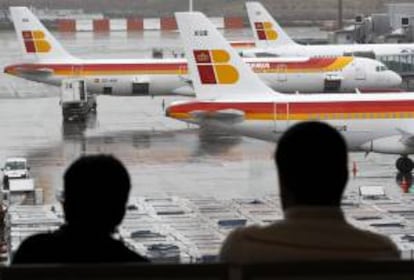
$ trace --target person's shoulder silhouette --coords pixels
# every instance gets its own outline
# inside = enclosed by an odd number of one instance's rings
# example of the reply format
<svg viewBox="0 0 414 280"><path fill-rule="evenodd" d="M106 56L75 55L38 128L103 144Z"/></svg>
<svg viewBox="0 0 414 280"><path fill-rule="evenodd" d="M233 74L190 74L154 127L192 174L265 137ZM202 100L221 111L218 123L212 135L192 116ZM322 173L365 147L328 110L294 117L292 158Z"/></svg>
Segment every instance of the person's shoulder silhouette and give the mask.
<svg viewBox="0 0 414 280"><path fill-rule="evenodd" d="M279 180L279 193L284 219L276 221L266 226L252 226L236 229L228 235L221 249L220 258L225 261L237 263L246 263L297 260L391 259L398 259L400 255L398 248L388 237L359 229L348 223L341 209L341 201L348 179L348 154L345 140L335 128L325 123L310 121L296 124L291 127L284 133L279 141L274 157Z"/></svg>
<svg viewBox="0 0 414 280"><path fill-rule="evenodd" d="M24 263L53 263L118 262L147 262L147 259L128 249L121 241L114 239L112 235L124 217L130 188L130 180L128 172L121 162L112 156L108 155L92 155L79 158L68 168L64 175L64 184L63 207L65 218L65 224L58 230L54 232L34 235L25 240L20 246L13 259L13 264Z"/></svg>

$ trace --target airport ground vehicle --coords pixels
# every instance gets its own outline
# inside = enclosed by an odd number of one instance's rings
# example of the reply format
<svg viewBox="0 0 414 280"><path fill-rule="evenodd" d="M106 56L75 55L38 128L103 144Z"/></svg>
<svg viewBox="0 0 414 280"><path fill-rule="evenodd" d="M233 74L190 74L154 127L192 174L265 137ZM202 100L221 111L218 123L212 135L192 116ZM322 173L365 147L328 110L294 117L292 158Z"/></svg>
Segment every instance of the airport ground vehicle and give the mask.
<svg viewBox="0 0 414 280"><path fill-rule="evenodd" d="M0 169L3 171L3 181L6 176L8 179L21 178L26 178L30 177L30 173L29 172L30 168L27 163L26 159L22 157L14 157L6 159L4 166L4 167Z"/></svg>
<svg viewBox="0 0 414 280"><path fill-rule="evenodd" d="M85 81L80 79L68 79L62 81L61 90L61 97L60 102L62 109L62 113L64 121L78 120L82 120L86 118L87 114L91 113L96 111L96 98L94 94L88 93Z"/></svg>
<svg viewBox="0 0 414 280"><path fill-rule="evenodd" d="M27 163L26 159L22 157L10 157L12 158L7 158L4 165L5 166L0 169L3 173L3 178L2 180L4 189L8 189L10 185L12 180L17 180L21 181L21 179L28 179L30 176L30 171L29 173L30 168Z"/></svg>
<svg viewBox="0 0 414 280"><path fill-rule="evenodd" d="M1 169L3 173L2 185L0 189L1 194L0 195L1 199L6 205L15 204L15 203L19 204L23 202L30 204L34 204L36 201L35 182L34 178L30 175L30 168L27 162L26 158L20 157L12 157L6 159L3 169L2 167ZM39 199L43 199L41 196Z"/></svg>

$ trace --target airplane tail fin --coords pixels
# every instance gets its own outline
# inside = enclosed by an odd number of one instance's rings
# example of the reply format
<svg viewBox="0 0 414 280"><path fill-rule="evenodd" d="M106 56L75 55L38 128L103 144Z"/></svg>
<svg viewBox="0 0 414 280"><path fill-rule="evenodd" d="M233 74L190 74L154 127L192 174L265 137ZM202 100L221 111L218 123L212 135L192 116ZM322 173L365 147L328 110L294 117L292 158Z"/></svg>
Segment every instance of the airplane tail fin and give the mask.
<svg viewBox="0 0 414 280"><path fill-rule="evenodd" d="M22 51L25 57L34 60L55 60L73 58L61 45L32 12L26 7L10 7L11 16L19 42L22 48Z"/></svg>
<svg viewBox="0 0 414 280"><path fill-rule="evenodd" d="M199 12L177 12L175 14L179 30L182 38L190 72L197 98L203 100L226 99L261 99L269 98L276 93L262 82L249 66L247 66L238 54L229 44L205 15Z"/></svg>
<svg viewBox="0 0 414 280"><path fill-rule="evenodd" d="M268 11L260 2L246 2L246 7L250 24L254 34L257 48L263 48L276 47L282 45L296 45L297 43L293 41L290 37L281 27L275 20Z"/></svg>

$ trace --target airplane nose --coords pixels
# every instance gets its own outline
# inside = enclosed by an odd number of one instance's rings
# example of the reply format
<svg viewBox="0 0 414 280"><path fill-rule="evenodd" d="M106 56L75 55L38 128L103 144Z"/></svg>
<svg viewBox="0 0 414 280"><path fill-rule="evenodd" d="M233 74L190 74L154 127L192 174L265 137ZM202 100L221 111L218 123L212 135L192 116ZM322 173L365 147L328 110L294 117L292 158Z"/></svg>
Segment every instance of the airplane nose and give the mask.
<svg viewBox="0 0 414 280"><path fill-rule="evenodd" d="M402 80L401 76L397 73L393 71L389 70L382 72L379 78L382 80L378 80L378 84L380 84L385 87L393 88L397 88L402 84Z"/></svg>
<svg viewBox="0 0 414 280"><path fill-rule="evenodd" d="M392 73L391 78L390 80L393 87L397 87L401 85L402 81L402 77L400 75L393 71L389 71Z"/></svg>

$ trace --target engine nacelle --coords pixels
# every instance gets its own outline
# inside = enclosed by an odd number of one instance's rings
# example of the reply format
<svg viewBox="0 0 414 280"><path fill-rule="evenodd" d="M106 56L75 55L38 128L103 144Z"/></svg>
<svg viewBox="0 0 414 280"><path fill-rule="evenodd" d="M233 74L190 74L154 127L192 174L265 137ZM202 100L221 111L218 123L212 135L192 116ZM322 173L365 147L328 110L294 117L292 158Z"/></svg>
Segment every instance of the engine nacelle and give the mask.
<svg viewBox="0 0 414 280"><path fill-rule="evenodd" d="M387 154L396 154L405 155L414 153L414 147L406 145L402 140L403 136L401 135L394 135L396 136L385 137L372 140L360 146L362 150L368 152L375 152Z"/></svg>

